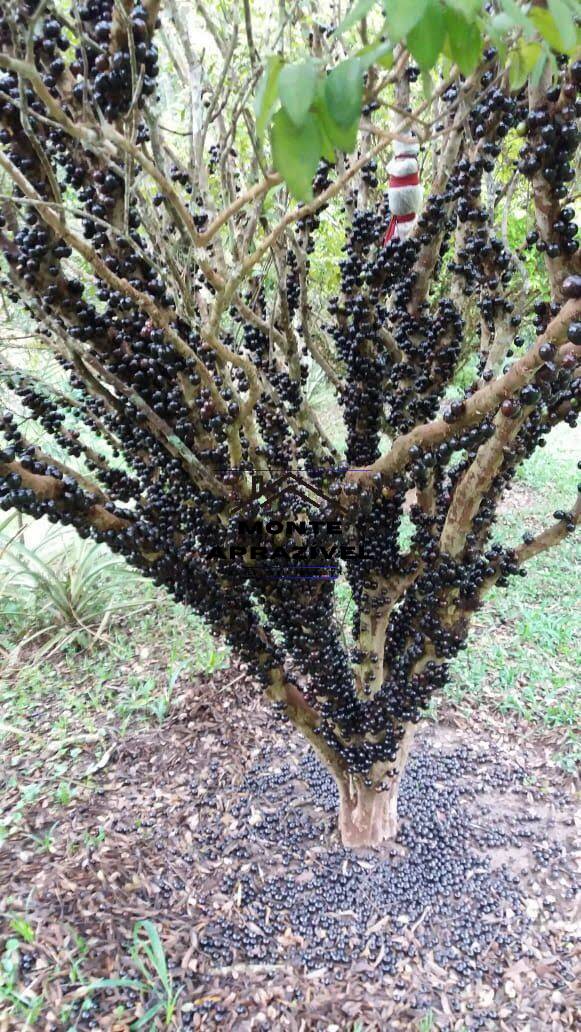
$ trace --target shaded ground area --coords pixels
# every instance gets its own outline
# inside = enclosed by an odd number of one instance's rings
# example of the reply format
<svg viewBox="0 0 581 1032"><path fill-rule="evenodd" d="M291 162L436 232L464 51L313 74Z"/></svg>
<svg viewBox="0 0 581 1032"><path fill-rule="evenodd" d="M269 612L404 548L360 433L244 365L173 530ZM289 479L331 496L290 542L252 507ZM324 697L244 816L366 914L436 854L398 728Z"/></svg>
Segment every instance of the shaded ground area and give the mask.
<svg viewBox="0 0 581 1032"><path fill-rule="evenodd" d="M65 810L45 800L29 806L15 833L4 842L0 871L4 902L3 955L12 959L12 993L25 1002L0 1019L0 1029L23 1029L31 999L38 999L38 1027L49 1029L124 1029L153 1007L158 1009L141 1027L207 1028L326 1029L557 1029L575 1028L575 991L574 788L570 777L550 759L556 746L551 733L520 739L524 726L508 721L478 725L448 713L439 727L428 723L420 730L402 789L398 842L383 855L343 851L335 832L336 791L328 776L295 734L285 743L275 717L263 710L252 686L232 668L195 680L175 701L171 717L158 729L140 727L95 755L92 742L78 747L75 774L84 787ZM137 949L133 925L144 918L155 923L168 965L168 979ZM17 758L18 738L8 739Z"/></svg>

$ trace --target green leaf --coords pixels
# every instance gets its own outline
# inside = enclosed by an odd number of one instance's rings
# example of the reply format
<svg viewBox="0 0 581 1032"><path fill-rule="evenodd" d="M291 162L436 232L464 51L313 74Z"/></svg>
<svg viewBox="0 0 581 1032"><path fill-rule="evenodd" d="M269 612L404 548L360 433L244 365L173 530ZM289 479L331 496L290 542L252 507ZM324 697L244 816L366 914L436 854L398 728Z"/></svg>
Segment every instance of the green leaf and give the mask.
<svg viewBox="0 0 581 1032"><path fill-rule="evenodd" d="M383 67L388 69L392 67L394 62L393 53L393 45L388 39L370 44L363 48L357 51L356 56L359 61L362 72L365 71L374 64L379 64ZM386 57L388 60L386 64Z"/></svg>
<svg viewBox="0 0 581 1032"><path fill-rule="evenodd" d="M390 37L396 42L402 40L407 34L422 18L428 5L429 0L383 0L383 4Z"/></svg>
<svg viewBox="0 0 581 1032"><path fill-rule="evenodd" d="M24 942L29 943L33 942L35 938L35 932L31 925L22 917L15 917L10 922L10 926L13 931L17 933Z"/></svg>
<svg viewBox="0 0 581 1032"><path fill-rule="evenodd" d="M171 986L171 980L169 974L165 952L157 929L154 923L148 919L137 921L134 927L134 945L138 951L141 947L148 956L159 978L166 990ZM139 939L139 932L144 930L148 941L144 942Z"/></svg>
<svg viewBox="0 0 581 1032"><path fill-rule="evenodd" d="M393 51L392 49L390 52L385 54L377 60L377 64L381 67L386 70L390 70L394 65L395 61Z"/></svg>
<svg viewBox="0 0 581 1032"><path fill-rule="evenodd" d="M332 146L346 153L350 153L356 148L359 124L359 116L354 120L351 125L347 127L341 126L336 122L329 111L324 95L317 104L316 109L319 121L323 134Z"/></svg>
<svg viewBox="0 0 581 1032"><path fill-rule="evenodd" d="M284 66L281 71L278 82L278 92L283 107L296 126L300 128L304 123L314 97L317 80L317 68L313 60L309 59Z"/></svg>
<svg viewBox="0 0 581 1032"><path fill-rule="evenodd" d="M574 19L570 11L563 0L548 0L548 4L549 10L553 17L563 44L562 48L564 52L569 52L574 49L576 42L576 28Z"/></svg>
<svg viewBox="0 0 581 1032"><path fill-rule="evenodd" d="M318 111L315 111L315 115L321 136L322 146L322 157L332 164L335 160L335 147L327 132L323 123L319 115Z"/></svg>
<svg viewBox="0 0 581 1032"><path fill-rule="evenodd" d="M276 169L281 174L295 198L300 201L312 200L312 183L323 149L323 142L317 120L312 113L308 114L302 127L297 128L284 110L280 109L273 118L271 133L273 162Z"/></svg>
<svg viewBox="0 0 581 1032"><path fill-rule="evenodd" d="M425 71L433 67L442 48L446 33L446 24L443 10L440 4L431 0L430 4L419 22L409 33L407 37L407 47L420 68Z"/></svg>
<svg viewBox="0 0 581 1032"><path fill-rule="evenodd" d="M338 37L363 19L377 2L377 0L359 0L353 6L335 31L335 36Z"/></svg>
<svg viewBox="0 0 581 1032"><path fill-rule="evenodd" d="M529 17L535 26L539 33L547 42L552 49L559 51L562 45L561 38L553 17L547 9L539 8L533 8L529 13Z"/></svg>
<svg viewBox="0 0 581 1032"><path fill-rule="evenodd" d="M508 15L502 13L489 20L486 27L487 35L490 41L496 48L498 52L498 60L501 67L505 62L507 47L507 32L512 27L512 23Z"/></svg>
<svg viewBox="0 0 581 1032"><path fill-rule="evenodd" d="M509 59L509 77L510 85L512 90L520 90L526 81L530 73L537 63L543 52L539 43L527 43L520 39L518 44L511 53Z"/></svg>
<svg viewBox="0 0 581 1032"><path fill-rule="evenodd" d="M547 42L554 52L567 52L575 47L567 48L553 16L549 10L542 8L534 8L530 11L529 18L534 24L539 33Z"/></svg>
<svg viewBox="0 0 581 1032"><path fill-rule="evenodd" d="M520 27L523 31L527 39L530 39L533 34L532 27L528 17L525 15L519 5L513 0L500 0L501 6L506 13L510 18L513 26Z"/></svg>
<svg viewBox="0 0 581 1032"><path fill-rule="evenodd" d="M157 1001L131 1026L136 1032L144 1028L149 1029L153 1028L151 1023L153 1019L160 1011L163 1005L163 1001Z"/></svg>
<svg viewBox="0 0 581 1032"><path fill-rule="evenodd" d="M479 28L476 24L469 24L464 16L449 8L445 11L448 44L451 56L463 75L468 76L474 71L481 57L483 44Z"/></svg>
<svg viewBox="0 0 581 1032"><path fill-rule="evenodd" d="M93 981L82 986L82 994L87 995L102 989L111 988L129 988L141 990L144 988L142 983L136 980L128 978L101 978Z"/></svg>
<svg viewBox="0 0 581 1032"><path fill-rule="evenodd" d="M345 128L350 126L356 118L360 116L363 94L363 79L361 66L357 58L350 58L336 66L329 74L325 81L325 97L330 114L337 124Z"/></svg>
<svg viewBox="0 0 581 1032"><path fill-rule="evenodd" d="M548 56L548 61L550 66L551 72L551 76L554 78L558 78L559 74L559 67L555 56L552 51L549 51Z"/></svg>
<svg viewBox="0 0 581 1032"><path fill-rule="evenodd" d="M501 34L503 35L509 31L513 26L513 22L510 16L506 12L501 12L493 17L489 23L488 30L495 34Z"/></svg>
<svg viewBox="0 0 581 1032"><path fill-rule="evenodd" d="M259 84L255 99L254 107L256 118L256 127L258 138L262 138L277 98L278 90L278 81L282 65L281 56L275 55L268 59L267 65Z"/></svg>
<svg viewBox="0 0 581 1032"><path fill-rule="evenodd" d="M482 0L445 0L447 6L456 10L457 12L463 14L470 22L474 19L482 7Z"/></svg>
<svg viewBox="0 0 581 1032"><path fill-rule="evenodd" d="M545 48L543 49L531 73L530 80L532 87L537 88L540 82L549 56Z"/></svg>

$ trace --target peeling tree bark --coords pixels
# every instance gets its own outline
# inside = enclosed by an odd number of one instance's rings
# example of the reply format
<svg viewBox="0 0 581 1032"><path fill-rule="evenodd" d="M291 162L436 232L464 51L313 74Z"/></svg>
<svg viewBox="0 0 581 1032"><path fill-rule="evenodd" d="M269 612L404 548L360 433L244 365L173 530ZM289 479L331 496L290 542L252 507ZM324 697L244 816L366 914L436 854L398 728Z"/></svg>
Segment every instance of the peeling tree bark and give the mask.
<svg viewBox="0 0 581 1032"><path fill-rule="evenodd" d="M363 783L349 775L342 781L338 782L340 798L339 829L343 845L349 848L366 847L378 847L395 838L397 831L397 802L401 773L393 777L385 790L366 787Z"/></svg>
<svg viewBox="0 0 581 1032"><path fill-rule="evenodd" d="M405 732L395 762L384 774L378 787L368 787L362 778L339 770L333 771L339 793L339 816L338 825L342 844L349 848L378 848L395 839L398 828L398 798L401 781L411 747L415 726L410 724Z"/></svg>

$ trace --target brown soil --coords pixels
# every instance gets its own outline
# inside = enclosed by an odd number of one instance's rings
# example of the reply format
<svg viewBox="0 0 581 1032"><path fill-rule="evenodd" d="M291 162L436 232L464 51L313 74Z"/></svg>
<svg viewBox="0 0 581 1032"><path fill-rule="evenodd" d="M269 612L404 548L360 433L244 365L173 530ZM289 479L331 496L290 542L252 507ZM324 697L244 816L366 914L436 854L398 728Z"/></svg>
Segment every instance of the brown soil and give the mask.
<svg viewBox="0 0 581 1032"><path fill-rule="evenodd" d="M236 675L231 669L190 685L160 728L141 727L96 753L94 742L79 746L76 775L84 787L68 808L45 803L29 807L17 833L5 842L0 859L0 888L5 910L1 940L17 935L10 923L21 914L35 930L34 942L21 948L18 992L43 994L46 1003L36 1027L43 1029L110 1029L122 1032L161 996L154 977L147 993L116 986L88 994L86 987L94 979L138 976L131 955L134 923L143 918L156 923L180 999L172 1028L376 1030L451 1029L557 1030L575 1028L574 984L576 955L573 875L574 789L570 779L550 760L553 741L516 737L516 727L466 725L451 713L439 727L424 725L414 745L415 780L402 806L400 842L384 855L343 852L337 837L332 787L307 756L308 750L294 734L285 740L280 724L262 707L256 688L242 678L231 691L219 690ZM433 790L442 837L432 849L442 852L447 827L452 838L448 860L457 873L469 852L466 880L478 887L464 900L462 884L442 895L422 881L408 855L420 846L430 855L429 833L414 828L414 807L421 807L422 783ZM3 1015L0 994L0 1031L23 1029L25 1020ZM160 1012L142 1027L165 1028ZM18 752L18 738L7 739L7 754Z"/></svg>

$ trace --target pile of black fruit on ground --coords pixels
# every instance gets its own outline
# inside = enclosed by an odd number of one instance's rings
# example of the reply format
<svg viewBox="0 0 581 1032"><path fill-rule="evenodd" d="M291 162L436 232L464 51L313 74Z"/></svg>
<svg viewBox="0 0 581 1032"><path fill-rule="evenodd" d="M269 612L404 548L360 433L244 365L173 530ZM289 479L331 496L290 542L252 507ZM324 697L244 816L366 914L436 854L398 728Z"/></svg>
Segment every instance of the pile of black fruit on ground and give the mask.
<svg viewBox="0 0 581 1032"><path fill-rule="evenodd" d="M493 864L489 854L513 849L531 837L535 814L503 815L502 819L478 800L481 794L523 790L524 773L506 768L464 746L446 754L425 746L420 753L412 756L402 783L399 805L400 829L396 841L385 857L372 852L359 856L337 845L329 834L336 819L337 795L333 781L312 753L302 757L298 769L306 787L305 798L297 797L296 772L288 761L273 771L279 751L267 747L239 789L230 811L248 833L229 854L229 868L219 887L225 895L235 895L238 906L227 918L219 917L206 927L199 945L215 964L291 962L297 969L337 968L364 958L382 975L396 975L400 962L431 950L436 963L455 972L459 988L480 980L497 988L507 964L526 954L526 931L531 922L523 904L522 877L507 863ZM540 865L564 861L563 847L556 842L535 857ZM218 839L201 847L201 856L213 861L222 848ZM407 928L413 932L409 946L401 933ZM321 810L328 815L325 827L321 820ZM212 904L210 895L199 904Z"/></svg>
<svg viewBox="0 0 581 1032"><path fill-rule="evenodd" d="M213 714L197 693L163 729L140 728L126 737L78 806L33 806L2 867L13 913L35 925L36 939L20 949L19 992L34 991L42 978L47 1032L60 1032L63 1004L79 1032L111 1027L111 1020L134 1021L165 999L155 971L141 988L132 989L122 980L140 977L133 958L135 921L152 920L161 939L178 1004L172 1027L247 1032L256 1029L320 1032L329 1029L402 1032L422 1027L469 1032L480 1029L575 1029L573 896L574 784L554 762L554 739L522 738L505 721L489 731L453 722L420 728L401 790L399 839L383 853L344 850L337 837L337 799L334 784L298 737L282 746L274 720L258 710L253 734L227 711ZM31 834L38 836L54 827L50 853L30 849ZM94 979L112 980L112 984L87 991ZM79 777L91 759L89 751L78 762ZM78 942L91 944L81 954Z"/></svg>

